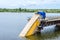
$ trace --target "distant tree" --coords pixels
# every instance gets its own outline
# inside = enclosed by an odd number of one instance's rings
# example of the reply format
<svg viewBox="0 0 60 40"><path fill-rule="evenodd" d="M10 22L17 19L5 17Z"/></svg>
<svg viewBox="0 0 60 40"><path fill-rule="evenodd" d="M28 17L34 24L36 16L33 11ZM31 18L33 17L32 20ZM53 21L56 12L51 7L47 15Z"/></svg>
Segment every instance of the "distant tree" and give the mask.
<svg viewBox="0 0 60 40"><path fill-rule="evenodd" d="M19 8L19 11L21 11L21 8Z"/></svg>

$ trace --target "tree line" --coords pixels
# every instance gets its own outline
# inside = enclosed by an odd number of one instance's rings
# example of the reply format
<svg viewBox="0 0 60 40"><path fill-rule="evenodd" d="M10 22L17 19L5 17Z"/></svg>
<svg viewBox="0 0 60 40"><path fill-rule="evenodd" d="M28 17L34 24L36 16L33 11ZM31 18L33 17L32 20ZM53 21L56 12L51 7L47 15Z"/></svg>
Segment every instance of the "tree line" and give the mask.
<svg viewBox="0 0 60 40"><path fill-rule="evenodd" d="M60 13L60 9L28 9L24 8L26 9L19 8L13 9L1 8L0 7L0 12L34 12L43 11L49 13Z"/></svg>

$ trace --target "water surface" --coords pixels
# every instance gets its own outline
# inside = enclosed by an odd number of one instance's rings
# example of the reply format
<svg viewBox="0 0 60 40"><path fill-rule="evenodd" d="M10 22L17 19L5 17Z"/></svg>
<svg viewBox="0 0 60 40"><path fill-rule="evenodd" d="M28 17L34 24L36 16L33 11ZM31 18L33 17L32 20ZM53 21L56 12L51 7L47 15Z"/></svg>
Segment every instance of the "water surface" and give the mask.
<svg viewBox="0 0 60 40"><path fill-rule="evenodd" d="M43 28L43 31L42 29L40 34L33 35L27 38L26 36L26 38L22 38L18 36L19 34L22 30L28 21L27 19L32 17L33 15L33 13L0 13L0 40L59 40L60 38L60 31L55 31L55 25L48 26ZM59 12L58 14L56 13L54 14L50 13L48 14L49 13L45 14L48 15L46 17L56 16L60 16Z"/></svg>

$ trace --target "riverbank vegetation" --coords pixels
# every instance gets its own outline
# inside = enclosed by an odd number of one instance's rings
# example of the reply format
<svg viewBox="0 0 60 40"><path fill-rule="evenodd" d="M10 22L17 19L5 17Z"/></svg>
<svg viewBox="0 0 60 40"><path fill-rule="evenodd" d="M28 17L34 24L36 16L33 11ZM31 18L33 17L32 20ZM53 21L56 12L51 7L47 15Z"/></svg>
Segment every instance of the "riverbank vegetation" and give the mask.
<svg viewBox="0 0 60 40"><path fill-rule="evenodd" d="M32 12L43 11L49 13L60 13L60 9L25 9L19 8L13 9L1 8L0 7L0 12Z"/></svg>

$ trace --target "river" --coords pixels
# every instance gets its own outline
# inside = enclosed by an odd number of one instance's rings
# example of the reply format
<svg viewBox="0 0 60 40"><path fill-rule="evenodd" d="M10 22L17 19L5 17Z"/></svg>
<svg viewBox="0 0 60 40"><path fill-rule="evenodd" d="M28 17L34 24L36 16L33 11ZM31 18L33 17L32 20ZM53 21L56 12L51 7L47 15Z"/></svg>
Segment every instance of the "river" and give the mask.
<svg viewBox="0 0 60 40"><path fill-rule="evenodd" d="M42 29L40 34L32 35L33 36L23 38L19 37L19 35L22 30L28 21L29 20L27 19L32 17L34 13L14 13L4 12L6 13L2 12L0 14L0 40L60 40L60 32L57 28L57 31L55 25L48 26L43 28L43 31ZM46 17L51 17L52 16L53 17L60 16L60 14L58 13L48 13L47 12Z"/></svg>

